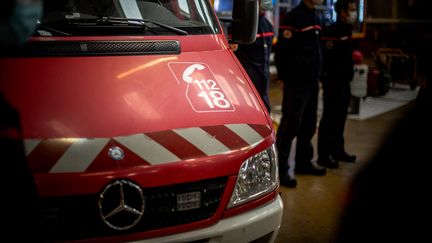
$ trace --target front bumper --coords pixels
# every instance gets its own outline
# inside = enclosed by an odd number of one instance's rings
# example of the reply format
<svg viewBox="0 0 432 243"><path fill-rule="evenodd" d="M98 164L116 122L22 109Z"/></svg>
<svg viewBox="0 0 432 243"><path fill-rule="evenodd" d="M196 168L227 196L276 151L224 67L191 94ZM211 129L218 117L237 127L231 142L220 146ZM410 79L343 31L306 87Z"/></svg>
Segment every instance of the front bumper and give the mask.
<svg viewBox="0 0 432 243"><path fill-rule="evenodd" d="M280 196L278 195L276 199L262 206L238 215L222 219L216 224L209 227L192 231L155 238L136 241L132 241L135 243L145 243L156 242L160 243L177 242L186 242L195 241L216 243L249 242L265 237L269 242L273 242L275 240L279 230L282 218L283 210L283 204Z"/></svg>

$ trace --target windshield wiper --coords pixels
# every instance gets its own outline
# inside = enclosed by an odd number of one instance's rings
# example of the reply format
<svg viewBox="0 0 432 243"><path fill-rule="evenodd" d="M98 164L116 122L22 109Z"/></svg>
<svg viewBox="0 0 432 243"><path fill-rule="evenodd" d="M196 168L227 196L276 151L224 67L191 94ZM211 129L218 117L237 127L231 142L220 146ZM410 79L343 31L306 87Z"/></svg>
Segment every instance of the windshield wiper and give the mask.
<svg viewBox="0 0 432 243"><path fill-rule="evenodd" d="M58 34L65 36L71 36L71 34L66 32L61 31L51 27L47 26L44 24L38 24L37 26L37 30L41 29L44 30L52 32Z"/></svg>
<svg viewBox="0 0 432 243"><path fill-rule="evenodd" d="M100 24L121 24L141 26L147 28L152 31L154 32L154 28L151 27L146 23L150 23L168 30L181 35L188 35L188 32L185 31L178 28L157 22L152 20L144 19L129 18L113 17L98 17L94 18L78 18L68 19L67 21L73 24L83 25L87 25L91 24L95 25Z"/></svg>
<svg viewBox="0 0 432 243"><path fill-rule="evenodd" d="M101 17L100 19L103 21L109 21L107 22L114 21L119 21L120 23L124 23L125 20L127 23L131 23L129 22L132 21L138 22L144 24L147 28L151 28L145 23L151 23L158 26L168 30L170 30L178 34L183 35L188 35L188 32L178 28L168 25L155 21L147 19L126 18L117 17Z"/></svg>

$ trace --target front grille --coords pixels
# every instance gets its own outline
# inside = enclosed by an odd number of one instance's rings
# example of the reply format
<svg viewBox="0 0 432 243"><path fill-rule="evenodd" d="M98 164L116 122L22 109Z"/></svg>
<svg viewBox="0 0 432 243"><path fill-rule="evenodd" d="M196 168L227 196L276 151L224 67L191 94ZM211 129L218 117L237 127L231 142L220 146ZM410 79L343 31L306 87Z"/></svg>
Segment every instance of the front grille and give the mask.
<svg viewBox="0 0 432 243"><path fill-rule="evenodd" d="M191 183L182 184L171 186L152 188L143 188L145 203L145 211L143 216L137 225L130 229L122 231L117 231L110 228L104 224L99 214L98 203L99 195L74 196L68 197L45 198L42 203L45 227L47 237L52 241L76 240L89 238L122 235L131 233L140 232L191 223L207 219L213 216L219 206L222 195L226 185L227 178L220 178ZM200 208L185 210L178 210L177 199L177 195L192 192L201 192Z"/></svg>
<svg viewBox="0 0 432 243"><path fill-rule="evenodd" d="M8 54L15 56L39 56L43 57L56 56L90 56L113 55L140 55L173 54L180 54L180 45L178 41L164 40L155 41L149 40L147 41L31 41L25 44L20 50L16 50L12 53Z"/></svg>

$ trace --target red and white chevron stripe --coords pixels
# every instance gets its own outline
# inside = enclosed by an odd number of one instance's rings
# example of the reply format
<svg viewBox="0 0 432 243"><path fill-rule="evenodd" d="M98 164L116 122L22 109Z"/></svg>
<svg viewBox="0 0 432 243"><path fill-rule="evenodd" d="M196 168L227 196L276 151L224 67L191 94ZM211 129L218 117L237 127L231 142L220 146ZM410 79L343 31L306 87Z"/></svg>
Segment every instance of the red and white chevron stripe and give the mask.
<svg viewBox="0 0 432 243"><path fill-rule="evenodd" d="M228 124L226 125L184 128L109 138L61 138L39 139L28 139L24 141L28 163L34 173L80 173L85 172L108 171L146 165L155 165L226 153L236 150L256 146L271 134L270 126L245 124ZM115 161L108 156L108 151L112 146L117 146L124 150L125 156L121 161Z"/></svg>

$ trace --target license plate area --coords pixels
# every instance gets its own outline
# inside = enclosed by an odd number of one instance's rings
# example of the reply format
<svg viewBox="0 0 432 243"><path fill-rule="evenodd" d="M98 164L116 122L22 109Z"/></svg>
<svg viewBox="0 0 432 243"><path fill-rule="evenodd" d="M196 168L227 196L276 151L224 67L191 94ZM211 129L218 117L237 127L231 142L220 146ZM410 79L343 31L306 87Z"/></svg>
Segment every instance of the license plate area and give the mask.
<svg viewBox="0 0 432 243"><path fill-rule="evenodd" d="M177 194L177 211L183 211L200 208L201 206L201 192L197 191L199 192L192 192Z"/></svg>

